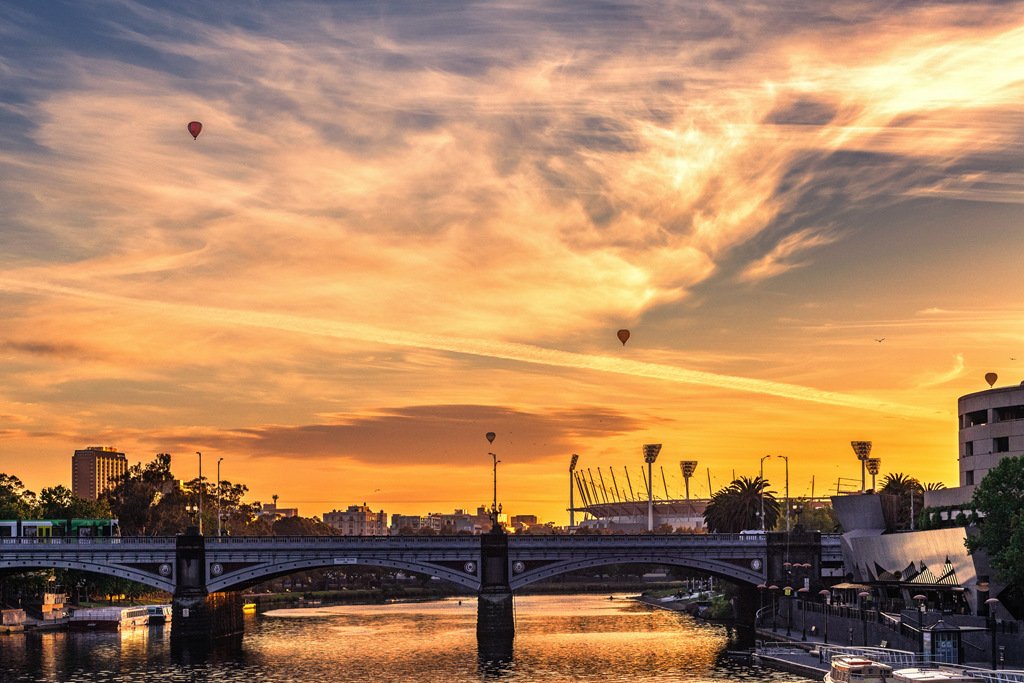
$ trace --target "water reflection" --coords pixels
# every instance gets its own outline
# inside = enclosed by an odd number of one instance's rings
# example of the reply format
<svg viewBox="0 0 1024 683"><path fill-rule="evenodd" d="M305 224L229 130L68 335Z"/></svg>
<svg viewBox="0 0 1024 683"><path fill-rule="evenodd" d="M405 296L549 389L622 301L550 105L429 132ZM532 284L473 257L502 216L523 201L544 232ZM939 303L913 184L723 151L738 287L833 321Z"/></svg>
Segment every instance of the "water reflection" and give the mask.
<svg viewBox="0 0 1024 683"><path fill-rule="evenodd" d="M516 639L510 646L478 647L476 636L476 606L473 600L376 606L346 606L280 610L247 617L245 635L241 638L184 644L170 642L168 626L122 634L35 633L0 639L0 681L94 681L98 683L128 680L163 682L216 680L220 683L286 682L319 683L382 681L450 682L499 681L510 683L657 681L690 683L800 680L795 677L725 660L721 657L732 644L723 628L701 624L683 615L657 610L630 601L584 596L553 597L516 596Z"/></svg>

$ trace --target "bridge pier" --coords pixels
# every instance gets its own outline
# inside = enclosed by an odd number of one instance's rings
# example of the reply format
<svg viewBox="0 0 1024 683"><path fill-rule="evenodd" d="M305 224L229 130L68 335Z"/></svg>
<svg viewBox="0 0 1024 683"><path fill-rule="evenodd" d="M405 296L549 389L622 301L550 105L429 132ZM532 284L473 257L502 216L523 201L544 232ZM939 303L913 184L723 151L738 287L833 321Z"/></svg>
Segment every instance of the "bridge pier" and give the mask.
<svg viewBox="0 0 1024 683"><path fill-rule="evenodd" d="M481 550L480 559L481 587L478 593L478 607L477 630L478 644L484 647L506 646L510 647L515 635L513 596L509 581L509 565L508 536L500 525L495 524L491 531L481 535Z"/></svg>
<svg viewBox="0 0 1024 683"><path fill-rule="evenodd" d="M228 591L210 594L206 585L205 538L193 527L177 537L176 558L177 583L172 600L171 636L173 640L207 640L211 637L223 636L242 632L244 623L243 600L240 593Z"/></svg>

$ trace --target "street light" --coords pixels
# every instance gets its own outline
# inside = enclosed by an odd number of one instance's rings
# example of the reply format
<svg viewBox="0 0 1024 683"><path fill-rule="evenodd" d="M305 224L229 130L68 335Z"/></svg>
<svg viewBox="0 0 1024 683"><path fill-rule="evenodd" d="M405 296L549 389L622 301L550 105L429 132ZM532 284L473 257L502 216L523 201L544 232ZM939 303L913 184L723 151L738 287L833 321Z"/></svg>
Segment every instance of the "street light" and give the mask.
<svg viewBox="0 0 1024 683"><path fill-rule="evenodd" d="M217 536L221 537L221 488L220 467L220 463L225 458L221 457L218 461L217 466Z"/></svg>
<svg viewBox="0 0 1024 683"><path fill-rule="evenodd" d="M694 473L698 464L698 461L680 461L680 466L685 483L686 499L688 502L690 497L689 486L689 479Z"/></svg>
<svg viewBox="0 0 1024 683"><path fill-rule="evenodd" d="M862 643L864 647L867 647L867 618L865 604L866 598L870 597L870 593L862 590L858 595L861 599L860 607L863 630L863 639Z"/></svg>
<svg viewBox="0 0 1024 683"><path fill-rule="evenodd" d="M866 489L866 462L870 454L872 446L872 441L851 441L851 445L855 453L862 464L862 486L861 493L864 493Z"/></svg>
<svg viewBox="0 0 1024 683"><path fill-rule="evenodd" d="M202 495L203 489L201 463L201 452L195 452L199 458L199 475L198 512L199 516L198 523L198 530L200 535L202 535Z"/></svg>
<svg viewBox="0 0 1024 683"><path fill-rule="evenodd" d="M825 589L821 589L818 594L822 596L823 604L824 627L823 628L823 643L828 645L828 619L830 590Z"/></svg>
<svg viewBox="0 0 1024 683"><path fill-rule="evenodd" d="M806 611L807 607L806 602L806 593L810 590L806 587L802 587L797 590L797 593L800 594L800 601L802 616L802 634L801 641L807 641L806 620Z"/></svg>
<svg viewBox="0 0 1024 683"><path fill-rule="evenodd" d="M764 460L771 457L771 454L764 456L760 459L760 487L759 485L760 502L761 531L766 532L764 506L764 487L763 464Z"/></svg>
<svg viewBox="0 0 1024 683"><path fill-rule="evenodd" d="M492 531L496 531L499 529L498 520L498 516L501 511L501 507L497 502L497 482L496 467L499 462L495 453L488 453L492 456L493 462L493 502L489 512L492 523ZM492 444L496 436L495 432L487 432L485 436L489 443Z"/></svg>
<svg viewBox="0 0 1024 683"><path fill-rule="evenodd" d="M648 464L648 475L647 479L648 491L648 531L652 533L654 529L653 522L653 491L652 466L659 454L662 446L661 444L645 444L642 448L645 462Z"/></svg>
<svg viewBox="0 0 1024 683"><path fill-rule="evenodd" d="M777 633L777 614L778 610L777 605L777 591L779 590L778 586L774 584L768 587L771 592L772 600L772 629L774 633Z"/></svg>
<svg viewBox="0 0 1024 683"><path fill-rule="evenodd" d="M760 584L756 587L759 591L760 599L760 608L757 613L756 626L760 627L763 622L763 610L765 606L764 603L764 590L768 587L764 584Z"/></svg>
<svg viewBox="0 0 1024 683"><path fill-rule="evenodd" d="M919 643L918 651L923 652L924 643L923 645L923 626L926 596L922 594L913 596L913 600L918 603L918 617Z"/></svg>
<svg viewBox="0 0 1024 683"><path fill-rule="evenodd" d="M578 454L572 454L569 469L570 511L570 528L575 527L574 518L574 471L579 458Z"/></svg>
<svg viewBox="0 0 1024 683"><path fill-rule="evenodd" d="M994 610L995 605L1000 601L996 598L992 597L987 599L985 603L988 609L986 619L988 621L991 634L991 649L992 651L991 658L992 670L998 670L998 659L996 627L997 623Z"/></svg>
<svg viewBox="0 0 1024 683"><path fill-rule="evenodd" d="M792 616L793 602L793 588L790 586L786 586L783 590L786 597L788 606L787 613L787 623L786 636L791 637Z"/></svg>
<svg viewBox="0 0 1024 683"><path fill-rule="evenodd" d="M785 493L786 515L786 528L787 534L790 530L789 501L788 472L788 457L784 455L780 455L785 461Z"/></svg>

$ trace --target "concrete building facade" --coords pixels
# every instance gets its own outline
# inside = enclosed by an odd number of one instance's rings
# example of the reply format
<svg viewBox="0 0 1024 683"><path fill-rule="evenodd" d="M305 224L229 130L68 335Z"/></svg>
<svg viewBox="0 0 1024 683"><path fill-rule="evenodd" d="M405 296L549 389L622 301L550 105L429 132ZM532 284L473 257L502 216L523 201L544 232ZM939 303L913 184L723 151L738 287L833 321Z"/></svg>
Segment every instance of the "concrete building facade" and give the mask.
<svg viewBox="0 0 1024 683"><path fill-rule="evenodd" d="M1003 457L1024 455L1024 382L1020 385L994 388L960 397L958 401L959 429L959 470L961 487L974 487Z"/></svg>
<svg viewBox="0 0 1024 683"><path fill-rule="evenodd" d="M382 510L376 513L365 504L349 506L345 511L333 511L324 513L323 518L324 523L339 530L346 536L384 536L389 535L389 531L386 513Z"/></svg>
<svg viewBox="0 0 1024 683"><path fill-rule="evenodd" d="M74 495L85 500L95 501L100 494L113 488L112 479L123 475L128 469L127 457L115 448L94 446L74 451L72 459L72 491Z"/></svg>

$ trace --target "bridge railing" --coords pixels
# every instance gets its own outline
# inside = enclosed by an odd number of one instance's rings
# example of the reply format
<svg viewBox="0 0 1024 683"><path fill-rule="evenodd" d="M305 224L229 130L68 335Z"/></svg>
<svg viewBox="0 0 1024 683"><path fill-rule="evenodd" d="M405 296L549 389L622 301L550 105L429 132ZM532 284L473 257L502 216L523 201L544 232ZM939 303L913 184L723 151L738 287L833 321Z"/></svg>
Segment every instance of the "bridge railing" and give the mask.
<svg viewBox="0 0 1024 683"><path fill-rule="evenodd" d="M2 537L0 541L0 546L18 546L22 547L45 546L147 546L175 547L176 539L172 537Z"/></svg>
<svg viewBox="0 0 1024 683"><path fill-rule="evenodd" d="M459 535L448 535L444 536L237 536L205 537L205 546L223 549L233 547L244 547L257 545L290 546L359 546L370 548L382 546L420 548L425 546L466 547L477 548L481 545L479 536Z"/></svg>
<svg viewBox="0 0 1024 683"><path fill-rule="evenodd" d="M550 546L582 546L605 547L618 544L628 544L649 547L663 547L741 545L763 548L767 540L764 534L749 534L640 534L628 535L624 534L604 535L589 534L579 535L514 535L509 538L510 545L539 547Z"/></svg>

